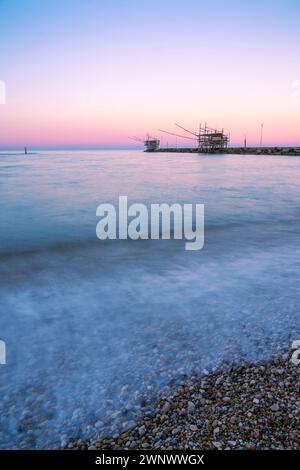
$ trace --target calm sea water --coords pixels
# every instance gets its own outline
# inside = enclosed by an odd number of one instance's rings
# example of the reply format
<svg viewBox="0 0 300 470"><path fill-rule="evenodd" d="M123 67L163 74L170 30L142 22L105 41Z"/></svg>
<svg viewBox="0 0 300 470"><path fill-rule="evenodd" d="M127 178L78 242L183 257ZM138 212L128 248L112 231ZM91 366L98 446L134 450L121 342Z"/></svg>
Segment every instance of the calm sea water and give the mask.
<svg viewBox="0 0 300 470"><path fill-rule="evenodd" d="M71 436L87 439L103 431L113 433L135 420L141 412L149 411L157 393L164 385L191 372L198 373L217 365L225 358L237 360L243 357L252 360L268 359L285 343L299 338L300 268L300 161L297 157L211 156L187 154L145 154L139 151L98 151L38 152L32 155L0 154L0 339L5 340L7 349L7 365L0 367L0 448L37 448L63 446ZM130 202L205 203L205 247L199 252L186 252L182 241L100 241L96 239L96 206L102 202L117 202L119 195L128 195Z"/></svg>

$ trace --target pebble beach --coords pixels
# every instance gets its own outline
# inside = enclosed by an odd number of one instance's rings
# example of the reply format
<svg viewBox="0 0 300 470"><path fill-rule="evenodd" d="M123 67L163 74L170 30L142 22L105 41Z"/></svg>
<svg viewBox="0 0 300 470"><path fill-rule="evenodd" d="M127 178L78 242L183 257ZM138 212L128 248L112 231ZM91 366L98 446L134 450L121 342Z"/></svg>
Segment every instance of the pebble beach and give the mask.
<svg viewBox="0 0 300 470"><path fill-rule="evenodd" d="M292 351L287 350L273 360L254 364L245 362L237 365L225 364L201 377L191 376L168 395L162 392L162 397L156 401L154 413L147 413L133 426L122 433L109 437L101 436L97 439L89 442L70 440L66 448L95 450L104 449L120 450L125 449L173 450L178 449L214 449L219 450L242 449L250 450L261 449L291 450L300 449L299 414L300 396L299 367L291 361Z"/></svg>

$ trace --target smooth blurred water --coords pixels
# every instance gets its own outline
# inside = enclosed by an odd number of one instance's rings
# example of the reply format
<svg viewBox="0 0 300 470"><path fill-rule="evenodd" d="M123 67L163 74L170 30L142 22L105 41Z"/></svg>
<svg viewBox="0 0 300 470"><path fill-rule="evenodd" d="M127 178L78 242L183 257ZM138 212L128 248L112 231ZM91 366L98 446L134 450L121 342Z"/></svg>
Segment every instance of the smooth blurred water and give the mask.
<svg viewBox="0 0 300 470"><path fill-rule="evenodd" d="M38 152L32 155L0 154L0 339L5 340L7 349L7 365L0 367L0 448L36 448L61 446L72 436L88 439L103 430L110 432L125 426L147 408L163 385L191 371L198 373L219 363L224 357L234 360L245 358L252 360L267 359L286 342L297 338L299 331L300 212L299 205L300 160L295 157L282 157L176 154L148 154L138 151L90 151ZM99 241L96 237L96 207L102 202L117 202L119 195L127 195L130 202L205 203L205 247L199 252L186 252L182 241Z"/></svg>

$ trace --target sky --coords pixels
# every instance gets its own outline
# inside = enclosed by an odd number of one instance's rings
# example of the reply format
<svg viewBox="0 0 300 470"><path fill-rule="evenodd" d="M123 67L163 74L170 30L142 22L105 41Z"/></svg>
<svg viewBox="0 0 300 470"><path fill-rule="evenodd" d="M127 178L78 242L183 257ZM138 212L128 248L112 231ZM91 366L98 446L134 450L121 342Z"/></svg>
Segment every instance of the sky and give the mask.
<svg viewBox="0 0 300 470"><path fill-rule="evenodd" d="M263 143L267 145L300 145L300 0L254 0L250 1L218 0L211 2L199 0L45 0L0 0L0 92L5 87L5 104L0 104L0 148L35 147L124 145L133 144L127 138L134 135L143 138L147 133L162 138L163 143L174 144L174 138L158 131L162 128L176 133L175 121L193 130L206 122L213 127L217 126L230 132L233 145L242 144L246 133L248 145L259 145L261 123L264 123ZM178 139L178 145L190 142Z"/></svg>

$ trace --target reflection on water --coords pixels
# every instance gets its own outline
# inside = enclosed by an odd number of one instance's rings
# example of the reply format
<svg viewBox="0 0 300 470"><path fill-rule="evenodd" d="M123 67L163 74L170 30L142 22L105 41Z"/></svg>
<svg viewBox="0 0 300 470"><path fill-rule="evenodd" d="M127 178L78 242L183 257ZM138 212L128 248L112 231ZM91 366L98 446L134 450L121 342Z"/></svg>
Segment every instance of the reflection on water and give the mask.
<svg viewBox="0 0 300 470"><path fill-rule="evenodd" d="M0 366L0 447L52 447L63 445L70 436L88 438L102 431L114 432L137 418L141 410L150 410L152 400L163 385L190 371L200 373L226 357L260 359L269 357L286 341L292 340L299 329L299 212L299 159L291 157L200 156L191 154L161 154L149 155L136 151L108 151L81 152L44 152L28 156L0 156L0 296L0 338L7 343L7 366ZM95 235L97 205L102 202L116 202L120 195L128 195L130 202L205 203L205 248L197 253L184 251L184 241L122 241L100 242Z"/></svg>

